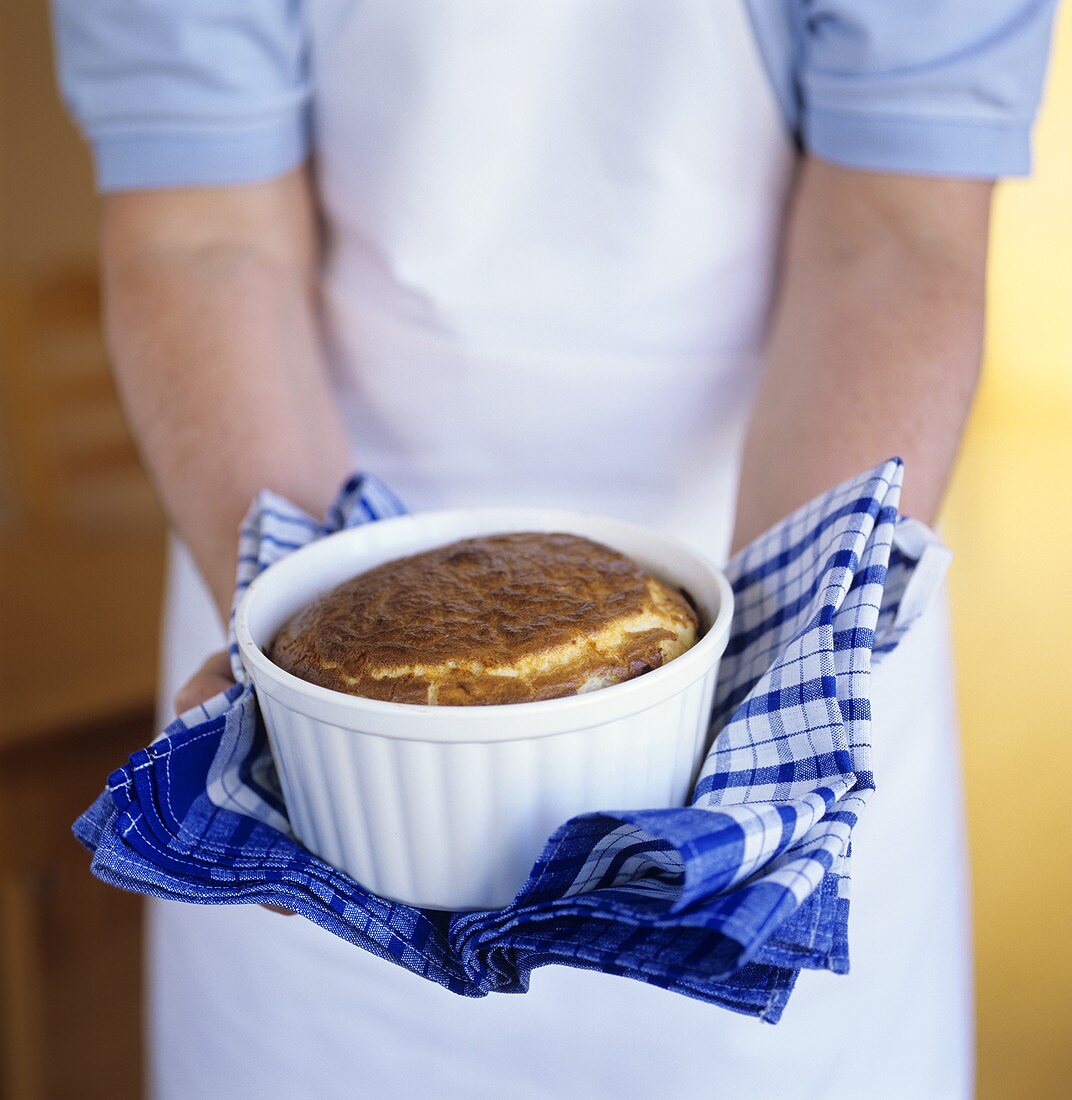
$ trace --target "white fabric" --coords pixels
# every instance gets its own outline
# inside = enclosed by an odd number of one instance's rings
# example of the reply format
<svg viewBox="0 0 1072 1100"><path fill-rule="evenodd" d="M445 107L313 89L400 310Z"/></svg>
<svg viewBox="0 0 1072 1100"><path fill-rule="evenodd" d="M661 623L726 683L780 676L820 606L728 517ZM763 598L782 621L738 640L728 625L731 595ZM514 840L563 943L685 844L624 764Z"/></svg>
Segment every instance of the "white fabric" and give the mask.
<svg viewBox="0 0 1072 1100"><path fill-rule="evenodd" d="M770 296L778 234L793 158L740 5L726 1L429 5L325 0L311 4L319 182L333 241L326 274L326 316L339 396L351 426L358 463L386 479L412 508L509 502L591 509L662 526L721 558L728 542L737 460ZM552 968L535 973L530 994L466 1002L293 919L246 907L219 910L153 902L151 924L153 1083L159 1097L229 1096L347 1096L395 1089L405 1096L827 1096L832 1081L868 1081L868 1096L962 1096L970 1093L970 996L960 811L945 797L949 820L921 822L911 811L923 775L936 789L958 770L944 620L931 612L874 676L876 797L856 839L850 977L808 973L776 1029L629 981ZM189 560L177 553L170 585L164 698L220 638ZM925 882L909 866L907 853L926 844L932 853Z"/></svg>

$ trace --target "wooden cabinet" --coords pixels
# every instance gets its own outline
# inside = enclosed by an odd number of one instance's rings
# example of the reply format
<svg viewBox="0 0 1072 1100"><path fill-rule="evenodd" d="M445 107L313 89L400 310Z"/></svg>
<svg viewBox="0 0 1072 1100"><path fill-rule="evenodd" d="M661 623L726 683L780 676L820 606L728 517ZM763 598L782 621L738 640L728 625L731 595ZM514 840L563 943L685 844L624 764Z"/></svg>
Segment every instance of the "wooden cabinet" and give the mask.
<svg viewBox="0 0 1072 1100"><path fill-rule="evenodd" d="M142 1094L141 992L141 900L96 882L89 873L89 858L70 834L71 821L99 792L108 773L152 736L159 603L163 568L164 526L122 418L107 366L100 327L95 262L96 214L88 155L63 114L53 78L47 5L39 0L6 0L0 7L0 1096L12 1100L98 1096L133 1098Z"/></svg>
<svg viewBox="0 0 1072 1100"><path fill-rule="evenodd" d="M124 424L109 377L101 339L95 278L86 270L51 276L8 275L0 281L0 445L4 469L0 507L0 990L0 1095L16 1100L76 1096L138 1097L141 1093L141 900L98 883L88 872L89 858L69 832L74 817L95 798L110 771L151 738L164 529Z"/></svg>
<svg viewBox="0 0 1072 1100"><path fill-rule="evenodd" d="M34 735L23 743L0 749L0 1095L11 1100L103 1096L132 1100L142 1094L141 899L99 883L88 872L89 856L72 837L69 824L95 796L107 771L147 739L152 716L144 711L111 718L102 725Z"/></svg>
<svg viewBox="0 0 1072 1100"><path fill-rule="evenodd" d="M70 726L146 705L152 700L157 650L157 619L163 568L164 527L124 423L109 373L100 330L97 285L91 271L0 278L0 453L4 453L0 526L0 745L43 730Z"/></svg>
<svg viewBox="0 0 1072 1100"><path fill-rule="evenodd" d="M138 1097L141 1090L141 901L100 884L88 874L88 857L69 833L72 820L96 796L110 771L151 738L164 529L123 420L110 380L100 333L96 280L89 270L49 276L12 275L0 280L0 441L5 465L0 507L0 987L3 993L0 1051L0 1089L13 1100L76 1096Z"/></svg>

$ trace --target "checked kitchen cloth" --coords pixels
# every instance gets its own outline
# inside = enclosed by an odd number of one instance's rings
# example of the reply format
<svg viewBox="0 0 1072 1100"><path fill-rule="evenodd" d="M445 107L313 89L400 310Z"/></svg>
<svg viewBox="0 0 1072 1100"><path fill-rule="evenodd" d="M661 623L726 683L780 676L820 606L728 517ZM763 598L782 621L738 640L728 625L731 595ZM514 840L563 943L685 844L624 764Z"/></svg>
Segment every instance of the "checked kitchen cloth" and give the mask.
<svg viewBox="0 0 1072 1100"><path fill-rule="evenodd" d="M776 1023L802 968L848 971L850 833L872 794L869 683L871 666L894 647L940 581L949 554L922 525L897 516L903 464L896 458L814 500L738 554L726 568L737 598L735 616L715 696L711 745L688 807L588 814L567 821L551 836L515 902L500 911L455 913L420 910L380 898L306 850L292 837L256 699L231 644L236 686L175 720L159 739L110 776L105 791L74 825L76 836L93 852L92 871L106 882L143 894L198 903L271 903L288 908L354 944L465 996L527 991L531 970L553 962L627 976ZM338 529L401 514L405 508L380 482L365 474L348 481L323 524L269 492L260 495L243 526L236 599L259 571L307 542Z"/></svg>

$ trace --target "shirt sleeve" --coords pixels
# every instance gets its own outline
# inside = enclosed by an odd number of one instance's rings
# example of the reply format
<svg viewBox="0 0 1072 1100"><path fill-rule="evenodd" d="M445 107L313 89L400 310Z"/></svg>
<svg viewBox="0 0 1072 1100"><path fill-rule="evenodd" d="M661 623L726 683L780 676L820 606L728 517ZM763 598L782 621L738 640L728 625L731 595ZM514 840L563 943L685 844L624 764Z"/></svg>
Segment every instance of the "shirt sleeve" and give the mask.
<svg viewBox="0 0 1072 1100"><path fill-rule="evenodd" d="M1042 90L1056 0L748 0L757 40L788 123L805 149L831 162L864 169L988 178L1026 174L1030 169L1030 134Z"/></svg>
<svg viewBox="0 0 1072 1100"><path fill-rule="evenodd" d="M308 151L309 81L300 0L52 0L54 37L60 86L67 108L93 149L99 190L106 191L251 182L283 174L302 162Z"/></svg>

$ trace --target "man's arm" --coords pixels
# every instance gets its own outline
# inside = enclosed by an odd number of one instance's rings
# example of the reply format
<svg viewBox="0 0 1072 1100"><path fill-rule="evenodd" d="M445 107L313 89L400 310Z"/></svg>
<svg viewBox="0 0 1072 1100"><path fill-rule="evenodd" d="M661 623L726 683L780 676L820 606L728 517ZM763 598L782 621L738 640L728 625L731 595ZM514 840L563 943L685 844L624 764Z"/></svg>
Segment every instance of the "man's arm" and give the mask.
<svg viewBox="0 0 1072 1100"><path fill-rule="evenodd" d="M977 382L982 348L987 240L991 184L985 181L884 174L839 168L813 158L805 158L795 185L783 248L780 283L761 385L746 439L733 547L739 548L798 506L847 477L898 453L907 462L902 510L929 523L936 519Z"/></svg>
<svg viewBox="0 0 1072 1100"><path fill-rule="evenodd" d="M102 256L107 334L121 394L146 465L172 524L190 548L224 618L233 594L237 529L252 498L260 488L272 488L317 514L324 510L350 465L347 441L329 392L319 341L315 307L318 257L315 209L307 173L303 169L276 180L251 185L113 194L103 200Z"/></svg>

